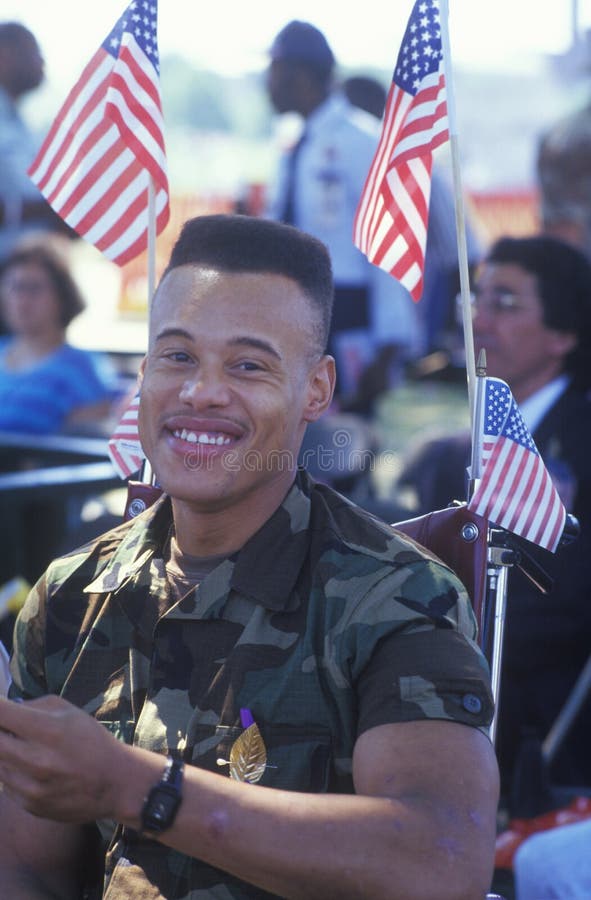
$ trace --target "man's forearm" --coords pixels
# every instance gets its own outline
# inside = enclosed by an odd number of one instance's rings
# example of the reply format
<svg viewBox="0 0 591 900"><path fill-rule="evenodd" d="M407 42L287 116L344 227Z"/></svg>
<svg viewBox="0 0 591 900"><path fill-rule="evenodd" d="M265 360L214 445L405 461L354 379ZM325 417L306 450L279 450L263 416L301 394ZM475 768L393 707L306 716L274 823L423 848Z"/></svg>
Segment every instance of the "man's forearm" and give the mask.
<svg viewBox="0 0 591 900"><path fill-rule="evenodd" d="M197 768L186 767L182 806L173 826L159 838L175 850L197 858L284 898L356 900L363 898L397 900L421 900L435 896L457 900L470 900L485 893L488 886L477 856L482 846L494 844L493 826L449 803L436 804L419 795L401 799L358 795L311 795L244 784ZM128 827L140 829L139 814L120 816Z"/></svg>
<svg viewBox="0 0 591 900"><path fill-rule="evenodd" d="M350 900L388 898L392 900L413 900L417 886L424 877L424 866L429 865L434 875L438 869L436 858L424 859L425 849L431 845L423 817L412 815L399 804L380 798L353 796L297 794L240 784L211 775L219 784L212 784L206 773L198 773L197 783L188 790L183 813L176 826L164 838L164 842L279 896L304 900ZM452 891L449 896L459 900L462 895Z"/></svg>
<svg viewBox="0 0 591 900"><path fill-rule="evenodd" d="M374 727L357 738L352 759L356 795L306 794L244 783L192 766L186 767L181 808L172 826L159 837L164 844L285 898L396 900L471 900L485 894L492 874L498 791L498 772L491 742L478 730L450 722L421 721ZM33 870L44 876L54 870L71 873L70 863L82 856L81 824L106 818L139 831L144 798L162 777L165 762L159 753L120 743L94 719L59 698L50 696L23 705L0 701L0 762L4 781L39 822L46 822L53 839L48 847L46 827L39 829L33 852L27 850L21 861L33 860ZM24 847L30 846L23 827Z"/></svg>

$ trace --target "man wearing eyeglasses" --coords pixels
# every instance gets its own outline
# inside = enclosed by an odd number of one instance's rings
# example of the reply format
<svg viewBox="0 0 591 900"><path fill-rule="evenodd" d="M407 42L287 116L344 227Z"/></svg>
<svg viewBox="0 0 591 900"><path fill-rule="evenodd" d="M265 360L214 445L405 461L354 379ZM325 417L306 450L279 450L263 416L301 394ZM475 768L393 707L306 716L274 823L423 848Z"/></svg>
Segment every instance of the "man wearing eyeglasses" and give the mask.
<svg viewBox="0 0 591 900"><path fill-rule="evenodd" d="M516 569L510 573L504 644L497 748L505 792L516 787L518 807L526 793L518 774L527 764L528 739L543 740L559 713L591 651L591 478L589 463L591 440L591 265L581 251L553 237L543 235L500 239L490 249L478 272L474 293L474 339L476 354L485 349L488 374L507 381L568 511L579 519L582 534L572 546L560 548L554 558L545 553L541 562L555 580L553 591L544 596ZM466 500L470 436L464 433L425 442L405 465L398 485L413 488L417 495L417 514L446 506L452 499ZM564 784L591 785L591 697L557 752L549 777ZM536 794L533 802L544 803L543 793Z"/></svg>

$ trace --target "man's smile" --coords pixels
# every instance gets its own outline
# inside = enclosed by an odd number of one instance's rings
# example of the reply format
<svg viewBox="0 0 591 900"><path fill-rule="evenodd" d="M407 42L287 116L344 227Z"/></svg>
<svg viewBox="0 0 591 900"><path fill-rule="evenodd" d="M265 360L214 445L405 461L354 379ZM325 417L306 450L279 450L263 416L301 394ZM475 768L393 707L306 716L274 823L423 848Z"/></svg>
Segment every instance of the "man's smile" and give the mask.
<svg viewBox="0 0 591 900"><path fill-rule="evenodd" d="M203 432L189 431L183 428L173 431L174 436L190 443L224 445L228 445L233 441L228 435L220 434L215 434Z"/></svg>

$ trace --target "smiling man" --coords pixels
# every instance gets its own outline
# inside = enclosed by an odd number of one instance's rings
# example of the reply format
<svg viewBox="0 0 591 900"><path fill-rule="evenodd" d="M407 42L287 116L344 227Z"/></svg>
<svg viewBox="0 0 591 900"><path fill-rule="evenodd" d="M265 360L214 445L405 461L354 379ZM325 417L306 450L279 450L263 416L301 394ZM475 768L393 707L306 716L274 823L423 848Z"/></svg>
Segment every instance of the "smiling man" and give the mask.
<svg viewBox="0 0 591 900"><path fill-rule="evenodd" d="M486 665L474 642L476 625L464 589L451 572L397 532L297 469L296 459L306 426L328 409L334 384L334 361L324 353L330 318L332 283L329 257L323 244L290 226L239 216L205 216L186 223L152 304L148 353L142 366L140 425L143 446L165 494L148 511L51 566L31 594L17 623L11 697L25 702L0 701L0 762L1 796L0 895L15 900L45 897L180 898L442 898L469 900L485 895L493 864L498 775L487 729L493 711Z"/></svg>
<svg viewBox="0 0 591 900"><path fill-rule="evenodd" d="M208 263L202 266L184 265L169 270L152 308L150 348L142 366L140 425L142 444L162 487L171 496L175 519L188 517L183 549L201 555L211 541L217 552L232 552L277 509L294 479L299 449L307 423L320 417L330 401L334 377L334 362L322 352L328 305L315 309L297 281L278 272L224 271ZM326 304L330 288L324 284Z"/></svg>

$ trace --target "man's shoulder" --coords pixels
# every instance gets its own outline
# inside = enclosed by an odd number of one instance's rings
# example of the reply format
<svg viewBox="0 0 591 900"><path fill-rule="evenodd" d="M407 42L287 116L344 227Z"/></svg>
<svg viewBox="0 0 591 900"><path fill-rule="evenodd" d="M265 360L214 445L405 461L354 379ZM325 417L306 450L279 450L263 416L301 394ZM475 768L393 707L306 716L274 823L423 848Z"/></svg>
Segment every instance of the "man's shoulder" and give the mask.
<svg viewBox="0 0 591 900"><path fill-rule="evenodd" d="M88 586L110 567L116 566L115 577L126 566L142 556L145 548L153 543L152 530L157 509L148 509L138 517L125 522L93 538L86 543L59 557L50 564L45 574L46 591L50 595L68 583L75 583L77 587ZM160 501L159 508L163 507Z"/></svg>
<svg viewBox="0 0 591 900"><path fill-rule="evenodd" d="M337 550L342 557L361 558L374 561L376 568L388 568L415 563L428 562L440 562L435 556L400 531L393 525L379 518L326 485L318 483L313 487L312 498L311 531L320 545L320 553L331 555Z"/></svg>
<svg viewBox="0 0 591 900"><path fill-rule="evenodd" d="M543 457L547 452L554 456L556 449L560 453L565 451L580 453L585 462L588 444L591 437L591 397L590 393L571 387L563 393L547 411L533 433L533 437Z"/></svg>
<svg viewBox="0 0 591 900"><path fill-rule="evenodd" d="M357 506L325 486L317 485L313 492L310 525L312 536L311 554L308 561L316 586L320 586L324 604L327 599L330 612L341 617L341 622L394 622L410 624L422 619L424 623L445 622L444 627L457 627L472 640L475 636L476 628L466 589L452 569L436 555L409 536Z"/></svg>
<svg viewBox="0 0 591 900"><path fill-rule="evenodd" d="M48 567L46 574L46 584L57 586L65 582L75 573L79 573L81 577L90 580L98 574L101 569L105 567L120 547L125 538L129 535L132 523L126 522L93 538L86 543L53 560Z"/></svg>
<svg viewBox="0 0 591 900"><path fill-rule="evenodd" d="M551 417L554 409L565 419L575 422L579 415L583 414L584 420L579 423L580 427L587 427L591 428L591 418L589 414L591 411L591 391L582 390L574 386L572 386L563 393L557 400L553 407L551 407L546 416Z"/></svg>
<svg viewBox="0 0 591 900"><path fill-rule="evenodd" d="M333 95L325 103L321 109L315 129L319 135L330 135L333 139L340 134L342 139L345 133L348 138L359 144L373 147L377 146L380 133L380 124L377 119L366 111L354 106L344 97L340 95Z"/></svg>

